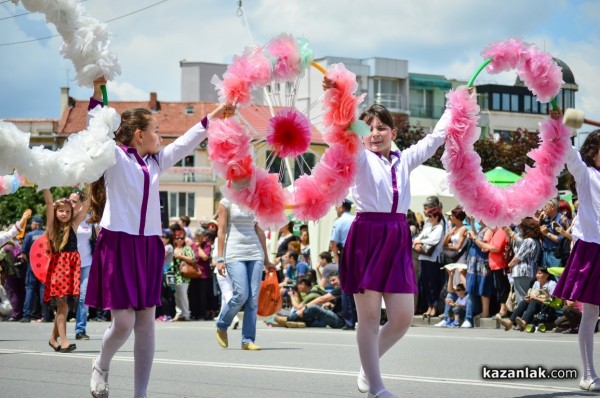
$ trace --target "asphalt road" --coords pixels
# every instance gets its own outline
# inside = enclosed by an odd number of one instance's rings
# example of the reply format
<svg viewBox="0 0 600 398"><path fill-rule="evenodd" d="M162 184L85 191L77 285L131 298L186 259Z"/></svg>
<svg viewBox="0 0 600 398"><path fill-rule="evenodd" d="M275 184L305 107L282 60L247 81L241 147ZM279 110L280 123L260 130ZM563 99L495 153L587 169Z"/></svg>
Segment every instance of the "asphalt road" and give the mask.
<svg viewBox="0 0 600 398"><path fill-rule="evenodd" d="M362 397L355 386L359 362L354 332L328 329L296 329L270 328L260 321L257 341L264 349L258 352L240 351L240 330L230 331L230 348L222 349L216 344L212 322L191 322L157 323L157 346L148 397L291 397ZM576 335L507 332L491 329L441 329L430 327L412 327L407 334L382 360L384 383L399 397L568 397L595 396L577 389L578 380L521 379L487 380L482 379L482 367L497 368L523 367L553 369L581 369ZM47 344L52 324L44 323L25 324L2 322L0 326L0 397L8 398L71 397L88 397L91 362L99 351L102 335L109 323L89 322L88 327L89 341L75 341L79 349L69 354L54 353ZM130 338L114 358L110 371L111 397L133 397L133 338ZM75 323L69 323L68 328L72 336ZM596 346L596 367L600 366Z"/></svg>

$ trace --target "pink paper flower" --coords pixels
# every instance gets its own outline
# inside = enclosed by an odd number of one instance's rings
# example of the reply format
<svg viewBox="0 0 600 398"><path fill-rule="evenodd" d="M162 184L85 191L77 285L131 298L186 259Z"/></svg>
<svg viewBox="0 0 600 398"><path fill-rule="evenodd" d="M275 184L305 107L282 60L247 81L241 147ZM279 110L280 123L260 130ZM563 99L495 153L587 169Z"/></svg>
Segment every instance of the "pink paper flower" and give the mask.
<svg viewBox="0 0 600 398"><path fill-rule="evenodd" d="M273 117L269 121L266 140L272 147L274 152L281 158L299 156L309 148L311 139L311 127L310 122L306 116L294 109L287 109L279 112Z"/></svg>

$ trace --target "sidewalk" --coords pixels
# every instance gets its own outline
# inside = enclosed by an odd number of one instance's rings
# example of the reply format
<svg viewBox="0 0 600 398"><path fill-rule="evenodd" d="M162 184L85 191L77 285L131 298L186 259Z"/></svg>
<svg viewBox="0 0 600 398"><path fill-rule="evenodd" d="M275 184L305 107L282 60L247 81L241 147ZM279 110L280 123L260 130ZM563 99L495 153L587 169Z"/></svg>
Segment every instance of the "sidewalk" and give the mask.
<svg viewBox="0 0 600 398"><path fill-rule="evenodd" d="M489 329L501 329L500 323L496 319L488 318L482 318L476 317L474 324L474 328ZM437 323L441 321L441 318L436 316L432 318L423 319L423 317L419 315L415 315L413 318L412 325L414 327L433 327Z"/></svg>

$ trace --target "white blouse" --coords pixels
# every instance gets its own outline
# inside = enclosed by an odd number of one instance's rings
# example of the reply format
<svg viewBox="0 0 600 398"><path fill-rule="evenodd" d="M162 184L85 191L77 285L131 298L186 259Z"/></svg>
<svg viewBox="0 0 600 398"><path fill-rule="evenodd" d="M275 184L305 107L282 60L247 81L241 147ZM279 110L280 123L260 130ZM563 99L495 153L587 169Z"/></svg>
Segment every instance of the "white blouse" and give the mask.
<svg viewBox="0 0 600 398"><path fill-rule="evenodd" d="M206 138L206 131L200 121L172 143L163 148L155 155L148 155L142 159L133 148L124 149L120 147L115 147L116 157L116 163L107 169L104 174L106 190L106 204L100 226L112 231L124 232L133 235L142 235L146 236L161 235L161 225L159 191L159 175L189 154Z"/></svg>
<svg viewBox="0 0 600 398"><path fill-rule="evenodd" d="M444 144L446 133L446 127L449 120L449 114L447 110L435 126L433 133L427 135L418 142L402 152L394 151L390 153L391 162L385 157L365 149L359 150L358 171L351 191L358 212L406 213L409 208L411 196L410 189L410 172L415 168L434 155L437 149Z"/></svg>
<svg viewBox="0 0 600 398"><path fill-rule="evenodd" d="M578 198L579 202L578 213L574 220L571 232L574 238L583 240L587 242L600 244L600 171L592 167L588 167L583 161L579 152L575 147L571 147L567 154L567 167L570 173L573 175L576 182Z"/></svg>

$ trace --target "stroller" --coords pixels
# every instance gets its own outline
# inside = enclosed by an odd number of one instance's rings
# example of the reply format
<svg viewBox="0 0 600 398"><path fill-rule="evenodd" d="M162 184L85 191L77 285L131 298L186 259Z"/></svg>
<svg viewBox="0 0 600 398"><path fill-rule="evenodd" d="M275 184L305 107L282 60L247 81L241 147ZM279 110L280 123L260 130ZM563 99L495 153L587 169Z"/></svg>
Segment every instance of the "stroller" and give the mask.
<svg viewBox="0 0 600 398"><path fill-rule="evenodd" d="M562 308L564 303L562 299L554 297L551 297L543 303L543 306L541 311L534 315L533 321L526 326L526 332L531 333L535 332L536 330L542 333L553 329L555 325L554 322L558 317L562 315Z"/></svg>

